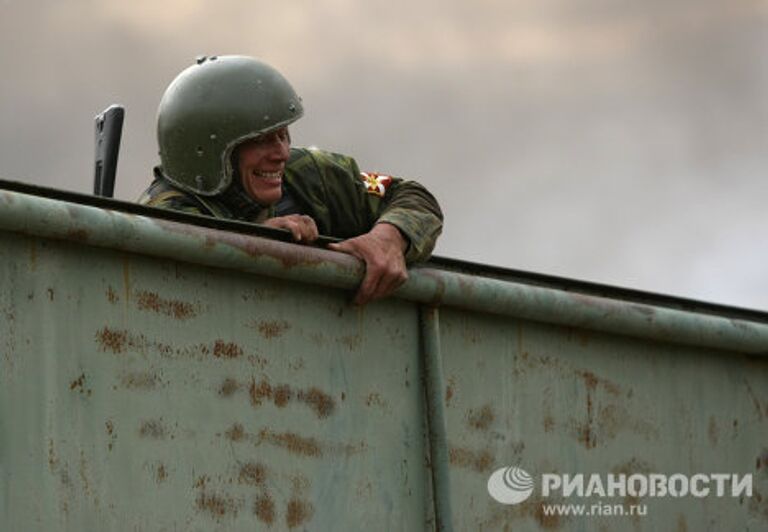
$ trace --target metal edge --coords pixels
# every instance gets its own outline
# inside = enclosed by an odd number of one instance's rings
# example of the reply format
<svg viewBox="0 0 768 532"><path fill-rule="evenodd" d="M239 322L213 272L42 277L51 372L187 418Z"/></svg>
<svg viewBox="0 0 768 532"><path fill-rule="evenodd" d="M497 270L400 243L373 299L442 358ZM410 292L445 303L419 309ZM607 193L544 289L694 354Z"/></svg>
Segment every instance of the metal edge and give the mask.
<svg viewBox="0 0 768 532"><path fill-rule="evenodd" d="M6 190L0 193L0 229L26 235L75 241L80 243L271 276L294 281L307 282L351 290L357 287L364 272L363 263L350 256L326 250L276 241L259 237L111 210ZM756 321L712 315L567 291L560 289L438 269L427 264L410 269L410 280L396 292L397 296L414 302L457 307L471 310L668 342L764 355L768 354L768 324Z"/></svg>

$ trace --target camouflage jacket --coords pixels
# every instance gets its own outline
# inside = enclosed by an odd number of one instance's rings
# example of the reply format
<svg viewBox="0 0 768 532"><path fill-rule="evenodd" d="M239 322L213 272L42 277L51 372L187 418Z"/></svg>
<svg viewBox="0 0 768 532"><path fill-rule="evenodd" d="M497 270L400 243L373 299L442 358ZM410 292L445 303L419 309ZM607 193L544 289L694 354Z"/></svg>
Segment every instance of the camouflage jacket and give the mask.
<svg viewBox="0 0 768 532"><path fill-rule="evenodd" d="M435 198L421 185L415 182L372 173L361 172L353 158L316 149L292 148L283 181L283 196L275 206L262 207L248 196L237 178L223 194L211 197L202 196L181 190L164 179L160 168L155 168L155 179L139 200L141 204L235 220L260 223L271 217L305 213L314 219L321 234L345 239L367 233L377 222L386 222L396 226L409 241L406 257L407 262L424 261L428 259L442 230L442 212Z"/></svg>

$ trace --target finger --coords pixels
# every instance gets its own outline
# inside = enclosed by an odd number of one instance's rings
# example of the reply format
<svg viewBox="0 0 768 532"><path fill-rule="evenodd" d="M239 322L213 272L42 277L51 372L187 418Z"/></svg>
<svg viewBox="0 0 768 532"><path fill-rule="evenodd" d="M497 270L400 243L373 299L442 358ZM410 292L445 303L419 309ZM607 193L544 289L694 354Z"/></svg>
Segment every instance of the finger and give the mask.
<svg viewBox="0 0 768 532"><path fill-rule="evenodd" d="M350 243L351 241L347 240L339 243L332 243L328 245L328 248L332 250L348 254L356 257L361 260L365 259L358 253L356 246Z"/></svg>
<svg viewBox="0 0 768 532"><path fill-rule="evenodd" d="M300 243L302 240L302 234L301 229L297 223L293 221L287 221L286 228L290 230L292 234L295 241Z"/></svg>
<svg viewBox="0 0 768 532"><path fill-rule="evenodd" d="M357 292L353 301L355 305L364 305L371 301L380 281L380 276L375 273L375 272L367 270L364 278Z"/></svg>
<svg viewBox="0 0 768 532"><path fill-rule="evenodd" d="M306 215L302 215L300 219L303 227L303 232L305 240L311 242L317 239L319 235L317 227L315 221L311 217Z"/></svg>
<svg viewBox="0 0 768 532"><path fill-rule="evenodd" d="M390 295L406 282L407 278L408 278L406 270L394 269L383 275L380 282L372 295L371 300L374 300L386 297Z"/></svg>

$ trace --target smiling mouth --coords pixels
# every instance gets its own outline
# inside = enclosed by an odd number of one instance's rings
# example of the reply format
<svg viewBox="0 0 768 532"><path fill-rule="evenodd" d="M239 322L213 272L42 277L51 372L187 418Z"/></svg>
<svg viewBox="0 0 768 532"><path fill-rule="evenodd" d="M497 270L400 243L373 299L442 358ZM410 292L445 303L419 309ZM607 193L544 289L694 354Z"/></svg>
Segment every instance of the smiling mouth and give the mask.
<svg viewBox="0 0 768 532"><path fill-rule="evenodd" d="M253 177L261 179L281 179L283 175L283 171L269 172L263 172L256 171L252 172Z"/></svg>

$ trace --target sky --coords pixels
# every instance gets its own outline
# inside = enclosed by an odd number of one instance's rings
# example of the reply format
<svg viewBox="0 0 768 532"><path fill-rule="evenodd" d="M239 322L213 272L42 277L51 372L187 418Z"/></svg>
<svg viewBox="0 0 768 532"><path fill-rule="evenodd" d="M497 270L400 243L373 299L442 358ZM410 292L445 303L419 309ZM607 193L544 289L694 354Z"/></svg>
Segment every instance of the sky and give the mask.
<svg viewBox="0 0 768 532"><path fill-rule="evenodd" d="M115 196L133 202L151 180L151 167L158 163L155 133L156 108L167 84L199 55L243 54L259 57L281 70L303 98L306 114L291 130L295 145L313 145L354 156L363 169L416 179L431 189L443 207L447 221L436 255L768 311L768 4L763 0L527 0L420 1L286 0L280 1L206 0L0 0L0 178L90 193L93 179L93 117L113 102L127 107Z"/></svg>

